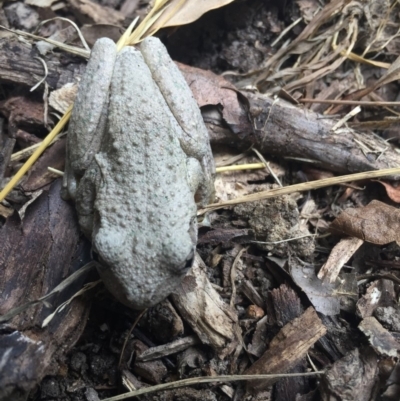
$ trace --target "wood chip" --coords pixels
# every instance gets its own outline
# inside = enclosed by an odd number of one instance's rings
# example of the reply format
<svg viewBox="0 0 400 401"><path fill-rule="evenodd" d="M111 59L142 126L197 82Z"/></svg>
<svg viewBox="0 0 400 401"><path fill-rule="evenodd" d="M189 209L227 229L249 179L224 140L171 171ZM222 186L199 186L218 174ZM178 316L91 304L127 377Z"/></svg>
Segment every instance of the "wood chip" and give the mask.
<svg viewBox="0 0 400 401"><path fill-rule="evenodd" d="M364 242L362 239L352 237L342 239L332 250L326 263L322 267L318 273L317 277L322 280L330 283L334 283L339 275L340 271L343 266L353 255Z"/></svg>
<svg viewBox="0 0 400 401"><path fill-rule="evenodd" d="M358 327L368 338L371 345L374 349L379 355L395 357L400 349L400 344L378 321L375 317L367 317L360 323Z"/></svg>
<svg viewBox="0 0 400 401"><path fill-rule="evenodd" d="M190 347L199 343L199 340L197 336L187 336L189 337L182 338L167 344L165 344L158 346L149 348L137 356L136 360L145 362L151 360L160 358L182 351Z"/></svg>
<svg viewBox="0 0 400 401"><path fill-rule="evenodd" d="M256 374L267 374L282 373L286 372L293 367L305 356L309 349L319 339L326 334L326 328L322 323L317 314L314 308L310 307L299 317L284 326L271 342L269 348L260 359L243 373L247 375ZM279 379L260 380L250 381L247 386L247 390L252 393L256 393L265 389L277 381Z"/></svg>
<svg viewBox="0 0 400 401"><path fill-rule="evenodd" d="M349 400L358 401L370 399L371 392L376 380L378 365L377 355L371 349L367 349L362 351L356 348L341 359L335 362L333 366L328 370L322 380L321 393L321 400Z"/></svg>
<svg viewBox="0 0 400 401"><path fill-rule="evenodd" d="M175 292L172 296L173 302L185 321L189 324L200 339L202 343L210 345L217 351L218 355L222 358L230 354L236 347L239 341L238 334L240 331L238 325L236 312L227 305L212 286L205 273L206 269L204 263L198 255L196 255L194 265Z"/></svg>

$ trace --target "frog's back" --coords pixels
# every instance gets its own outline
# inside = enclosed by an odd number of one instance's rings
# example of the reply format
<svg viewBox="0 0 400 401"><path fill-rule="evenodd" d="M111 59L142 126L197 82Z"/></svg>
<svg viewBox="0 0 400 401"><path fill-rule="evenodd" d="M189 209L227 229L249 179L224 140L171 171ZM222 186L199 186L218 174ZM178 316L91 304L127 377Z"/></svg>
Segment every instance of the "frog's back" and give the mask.
<svg viewBox="0 0 400 401"><path fill-rule="evenodd" d="M97 193L94 208L98 218L95 222L93 242L113 271L113 279L118 278L112 293L119 291L124 294L120 300L131 305L136 302L137 307L143 306L156 293L165 292L166 296L180 280L193 255L196 233L195 225L196 205L187 170L188 159L181 147L176 130L181 128L174 120L164 99L139 51L126 47L117 57L111 89L107 133L100 152L96 157L96 162L101 173L97 183ZM144 291L142 306L140 291ZM129 294L130 288L136 294Z"/></svg>

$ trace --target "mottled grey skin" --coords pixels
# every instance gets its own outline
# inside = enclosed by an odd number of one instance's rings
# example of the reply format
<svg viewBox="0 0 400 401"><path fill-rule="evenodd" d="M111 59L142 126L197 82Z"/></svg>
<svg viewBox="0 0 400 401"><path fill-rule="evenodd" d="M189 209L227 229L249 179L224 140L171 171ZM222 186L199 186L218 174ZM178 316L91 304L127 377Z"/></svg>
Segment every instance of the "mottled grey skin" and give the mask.
<svg viewBox="0 0 400 401"><path fill-rule="evenodd" d="M114 43L105 37L96 42L85 74L81 82L71 119L68 137L67 160L63 197L75 199L81 227L87 237L92 240L93 246L101 261L98 270L107 287L119 301L135 309L141 309L154 305L169 295L178 284L191 266L197 241L196 202L203 205L211 201L213 196L214 166L206 128L197 105L183 77L159 40L155 38L144 39L140 51L132 47L127 47L117 54Z"/></svg>

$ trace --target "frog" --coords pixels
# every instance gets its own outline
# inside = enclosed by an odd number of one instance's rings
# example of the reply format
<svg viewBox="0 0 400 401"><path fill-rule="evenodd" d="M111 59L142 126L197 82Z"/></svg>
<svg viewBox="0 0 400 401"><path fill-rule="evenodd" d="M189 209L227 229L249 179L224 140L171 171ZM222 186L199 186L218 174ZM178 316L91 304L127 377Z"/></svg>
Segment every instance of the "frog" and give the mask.
<svg viewBox="0 0 400 401"><path fill-rule="evenodd" d="M193 264L197 240L197 208L213 201L215 168L207 130L198 105L182 74L158 38L148 37L137 47L127 46L118 52L115 42L107 38L98 39L94 45L84 74L81 79L69 123L67 139L66 163L61 197L75 201L80 228L91 243L97 270L106 287L117 300L131 308L139 310L154 306L174 291Z"/></svg>

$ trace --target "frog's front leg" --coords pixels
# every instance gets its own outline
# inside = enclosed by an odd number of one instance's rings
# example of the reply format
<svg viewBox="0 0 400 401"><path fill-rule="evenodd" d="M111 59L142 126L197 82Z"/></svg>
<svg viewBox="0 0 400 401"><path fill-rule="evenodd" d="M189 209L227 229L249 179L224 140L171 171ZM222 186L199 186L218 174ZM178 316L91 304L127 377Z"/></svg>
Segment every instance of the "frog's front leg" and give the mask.
<svg viewBox="0 0 400 401"><path fill-rule="evenodd" d="M77 189L79 181L91 163L94 157L99 151L105 129L108 109L109 95L109 90L112 78L117 52L115 43L111 40L107 38L101 38L95 44L92 50L91 55L84 74L81 80L75 101L69 125L67 144L67 153L62 195L64 199L76 198Z"/></svg>

